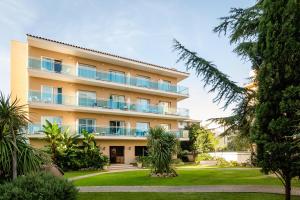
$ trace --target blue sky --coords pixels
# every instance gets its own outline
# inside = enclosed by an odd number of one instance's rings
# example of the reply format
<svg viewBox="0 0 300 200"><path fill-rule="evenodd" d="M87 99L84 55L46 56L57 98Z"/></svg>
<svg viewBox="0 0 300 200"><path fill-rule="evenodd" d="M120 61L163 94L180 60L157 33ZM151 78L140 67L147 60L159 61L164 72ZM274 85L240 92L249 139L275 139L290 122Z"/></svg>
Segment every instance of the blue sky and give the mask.
<svg viewBox="0 0 300 200"><path fill-rule="evenodd" d="M212 32L213 27L219 23L218 17L226 16L231 7L246 7L254 4L255 0L212 0L208 1L202 0L106 0L99 1L83 0L56 1L50 0L37 1L1 0L0 8L0 90L7 94L10 90L10 40L17 40L25 41L25 34L29 33L85 47L92 48L160 65L174 67L181 70L185 70L185 66L181 63L176 63L177 54L172 51L172 41L174 37L191 50L196 51L201 56L214 63L224 72L241 85L247 82L246 78L249 76L250 64L243 61L232 52L233 48L226 37L218 35ZM194 72L190 70L191 76L186 80L182 81L181 84L190 88L190 98L179 103L180 107L190 108L191 117L195 119L207 119L213 117L225 116L230 114L230 109L225 111L221 110L222 105L217 105L211 102L215 94L207 94L208 89L204 89L200 78L195 77Z"/></svg>

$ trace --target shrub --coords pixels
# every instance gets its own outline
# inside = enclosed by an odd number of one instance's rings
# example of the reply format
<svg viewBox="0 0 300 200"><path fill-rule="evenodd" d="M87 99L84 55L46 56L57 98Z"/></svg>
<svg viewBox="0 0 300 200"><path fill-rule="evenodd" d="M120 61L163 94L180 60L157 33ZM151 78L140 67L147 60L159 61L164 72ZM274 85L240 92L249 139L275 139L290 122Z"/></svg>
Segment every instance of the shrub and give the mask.
<svg viewBox="0 0 300 200"><path fill-rule="evenodd" d="M217 159L216 157L217 164L218 166L223 167L229 167L230 165L230 163L223 158L218 157Z"/></svg>
<svg viewBox="0 0 300 200"><path fill-rule="evenodd" d="M175 159L173 159L172 162L173 165L184 165L183 161L179 158Z"/></svg>
<svg viewBox="0 0 300 200"><path fill-rule="evenodd" d="M108 157L103 155L96 143L94 135L89 133L83 129L82 134L83 138L80 138L80 135L73 134L69 134L69 130L63 130L58 124L54 123L53 124L46 120L46 125L43 126L44 132L50 144L49 151L52 155L52 159L54 163L62 169L66 171L70 170L87 169L102 169L104 165L108 165Z"/></svg>
<svg viewBox="0 0 300 200"><path fill-rule="evenodd" d="M201 153L203 154L199 154L196 158L195 162L198 163L200 163L200 161L214 160L214 158L210 155L206 153Z"/></svg>
<svg viewBox="0 0 300 200"><path fill-rule="evenodd" d="M17 179L11 182L7 182L1 185L0 186L0 194L1 192L0 200L43 200L75 200L78 191L74 185L70 182L65 179L56 177L47 173L42 172L38 173L32 173L25 176L18 177Z"/></svg>
<svg viewBox="0 0 300 200"><path fill-rule="evenodd" d="M142 163L142 166L145 167L150 167L151 163L150 157L148 156L138 156L136 159L137 162Z"/></svg>
<svg viewBox="0 0 300 200"><path fill-rule="evenodd" d="M148 143L149 157L151 161L151 174L152 176L163 177L178 176L177 175L176 171L172 168L171 164L172 160L172 156L177 152L178 145L177 140L175 135L167 132L161 127L158 127L154 128L150 128L148 139Z"/></svg>

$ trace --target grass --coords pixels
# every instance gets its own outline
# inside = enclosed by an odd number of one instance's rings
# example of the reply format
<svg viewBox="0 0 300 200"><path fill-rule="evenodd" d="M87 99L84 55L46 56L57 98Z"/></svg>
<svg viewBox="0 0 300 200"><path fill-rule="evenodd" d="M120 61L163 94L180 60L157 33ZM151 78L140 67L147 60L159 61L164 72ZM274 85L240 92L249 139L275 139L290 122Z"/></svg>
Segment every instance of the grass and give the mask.
<svg viewBox="0 0 300 200"><path fill-rule="evenodd" d="M251 199L260 200L280 200L285 199L283 195L270 194L256 193L79 193L78 198L80 200L121 200L119 199L126 200L138 199L149 200L171 200L169 199L176 200L215 200L219 199L226 200L247 200ZM292 197L292 200L296 200L296 197Z"/></svg>
<svg viewBox="0 0 300 200"><path fill-rule="evenodd" d="M102 171L100 170L83 170L81 171L69 171L64 173L64 177L67 178L71 178L73 177L85 175L94 173L103 172L103 169Z"/></svg>
<svg viewBox="0 0 300 200"><path fill-rule="evenodd" d="M170 178L157 178L149 177L149 170L124 172L105 174L78 180L73 183L77 186L121 186L142 185L146 186L157 185L165 185L178 186L187 185L185 186L194 185L280 185L281 187L281 183L276 177L263 175L258 169L234 169L224 168L226 169L218 168L205 168L201 169L178 169L177 171L179 175L178 177ZM299 181L295 180L293 182L293 186L300 186Z"/></svg>

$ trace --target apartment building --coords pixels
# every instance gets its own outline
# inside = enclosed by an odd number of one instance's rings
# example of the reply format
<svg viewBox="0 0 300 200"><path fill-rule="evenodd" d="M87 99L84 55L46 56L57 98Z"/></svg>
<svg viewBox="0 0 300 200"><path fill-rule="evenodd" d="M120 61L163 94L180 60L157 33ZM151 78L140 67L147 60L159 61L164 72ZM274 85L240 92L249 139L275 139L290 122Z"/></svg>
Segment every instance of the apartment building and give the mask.
<svg viewBox="0 0 300 200"><path fill-rule="evenodd" d="M42 147L46 144L45 137L41 132L42 126L46 120L57 123L63 128L68 127L71 133L80 134L84 130L94 134L98 144L105 155L109 156L111 163L133 163L136 157L142 155L145 151L147 143L146 138L149 127L161 126L173 133L181 140L188 140L188 135L178 128L178 122L189 119L189 113L187 109L177 107L178 101L188 98L188 88L177 85L180 81L188 77L188 73L176 70L95 50L81 47L61 42L28 34L26 42L12 41L11 46L11 90L12 96L17 96L20 100L20 104L26 104L26 110L31 121L28 127L28 137L32 145L36 147Z"/></svg>

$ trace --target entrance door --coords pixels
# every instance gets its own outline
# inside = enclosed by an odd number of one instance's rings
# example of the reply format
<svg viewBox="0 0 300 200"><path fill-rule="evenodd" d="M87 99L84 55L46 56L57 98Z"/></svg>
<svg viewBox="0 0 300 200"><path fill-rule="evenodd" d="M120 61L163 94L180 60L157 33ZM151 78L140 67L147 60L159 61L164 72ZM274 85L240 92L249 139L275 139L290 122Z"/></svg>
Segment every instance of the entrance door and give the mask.
<svg viewBox="0 0 300 200"><path fill-rule="evenodd" d="M123 164L124 162L124 146L110 146L110 163L114 164L115 163Z"/></svg>

